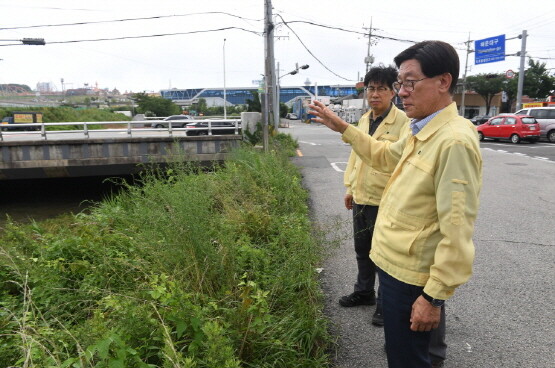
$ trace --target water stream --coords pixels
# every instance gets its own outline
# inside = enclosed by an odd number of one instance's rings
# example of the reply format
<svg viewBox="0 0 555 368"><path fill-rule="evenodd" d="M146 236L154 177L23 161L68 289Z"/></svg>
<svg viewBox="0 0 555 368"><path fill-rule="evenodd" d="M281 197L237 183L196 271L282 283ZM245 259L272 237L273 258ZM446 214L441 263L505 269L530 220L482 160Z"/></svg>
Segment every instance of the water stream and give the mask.
<svg viewBox="0 0 555 368"><path fill-rule="evenodd" d="M94 203L102 200L117 192L121 188L105 177L84 177L82 178L42 179L0 181L0 229L5 222L8 216L17 222L27 222L33 220L38 221L54 217L66 213L78 213L86 210Z"/></svg>

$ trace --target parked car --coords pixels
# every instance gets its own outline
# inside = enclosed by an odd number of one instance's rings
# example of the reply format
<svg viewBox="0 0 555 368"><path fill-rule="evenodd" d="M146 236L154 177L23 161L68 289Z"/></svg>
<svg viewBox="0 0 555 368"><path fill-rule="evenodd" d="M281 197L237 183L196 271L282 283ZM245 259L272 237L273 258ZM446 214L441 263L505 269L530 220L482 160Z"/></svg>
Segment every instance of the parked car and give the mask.
<svg viewBox="0 0 555 368"><path fill-rule="evenodd" d="M221 121L211 121L210 126L212 135L216 135L235 134L235 124L231 122ZM186 131L187 136L192 136L209 135L209 120L205 120L188 124L186 126L189 130ZM239 124L238 131L241 132L241 128Z"/></svg>
<svg viewBox="0 0 555 368"><path fill-rule="evenodd" d="M168 128L168 122L171 122L171 128L185 128L189 121L194 118L189 115L173 115L160 120L152 121L150 125L154 128Z"/></svg>
<svg viewBox="0 0 555 368"><path fill-rule="evenodd" d="M289 113L286 115L286 119L293 120L297 120L300 118L296 115L298 114L293 113Z"/></svg>
<svg viewBox="0 0 555 368"><path fill-rule="evenodd" d="M540 137L540 126L534 117L530 116L510 114L512 115L504 114L493 117L487 122L478 126L477 129L480 141L482 141L486 138L490 138L495 140L502 139L507 139L516 144L523 140L527 140L531 142L537 142Z"/></svg>
<svg viewBox="0 0 555 368"><path fill-rule="evenodd" d="M532 107L530 108L526 108L519 110L514 114L519 115L526 115L534 117L540 125L540 136L548 139L550 142L555 143L555 107Z"/></svg>
<svg viewBox="0 0 555 368"><path fill-rule="evenodd" d="M475 125L479 125L484 123L488 121L488 120L492 117L488 115L484 115L482 116L476 116L470 119L473 124Z"/></svg>

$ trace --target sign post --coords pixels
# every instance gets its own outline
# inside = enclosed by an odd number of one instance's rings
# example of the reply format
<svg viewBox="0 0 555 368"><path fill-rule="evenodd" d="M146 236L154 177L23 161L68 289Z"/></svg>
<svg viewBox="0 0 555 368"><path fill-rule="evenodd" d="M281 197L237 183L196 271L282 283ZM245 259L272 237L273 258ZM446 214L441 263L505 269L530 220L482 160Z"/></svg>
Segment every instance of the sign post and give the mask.
<svg viewBox="0 0 555 368"><path fill-rule="evenodd" d="M501 61L505 61L505 34L497 36L483 39L475 41L475 65Z"/></svg>

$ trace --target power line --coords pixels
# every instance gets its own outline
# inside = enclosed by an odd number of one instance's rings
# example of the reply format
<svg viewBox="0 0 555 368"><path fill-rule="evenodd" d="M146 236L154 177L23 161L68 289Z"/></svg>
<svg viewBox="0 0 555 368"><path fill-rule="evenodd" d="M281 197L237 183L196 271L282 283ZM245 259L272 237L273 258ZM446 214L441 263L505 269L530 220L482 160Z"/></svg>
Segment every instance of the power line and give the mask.
<svg viewBox="0 0 555 368"><path fill-rule="evenodd" d="M167 33L159 34L148 35L130 36L126 36L109 38L87 39L81 40L77 40L57 41L47 42L47 44L60 44L75 43L88 42L109 41L129 39L150 38L157 37L181 35L216 32L235 29L255 34L261 37L262 33L254 31L239 27L225 27L223 28L215 29L184 32ZM0 46L18 46L22 44L4 44Z"/></svg>
<svg viewBox="0 0 555 368"><path fill-rule="evenodd" d="M311 25L324 28L338 30L345 32L352 33L364 36L367 36L367 34L363 32L345 29L340 27L330 26L309 21L293 21L285 22L282 17L283 24L287 25L287 23L291 24L292 23L302 23ZM417 41L386 36L381 35L377 34L372 34L372 37L402 42L413 43L417 43L420 41Z"/></svg>
<svg viewBox="0 0 555 368"><path fill-rule="evenodd" d="M286 25L293 33L305 49L315 60L327 70L333 74L334 75L344 80L353 82L354 80L346 78L336 73L326 66L320 59L316 57L304 43L294 30L289 26L288 22L286 22L280 14L275 14L280 17L284 25ZM313 23L311 22L306 22L309 23Z"/></svg>
<svg viewBox="0 0 555 368"><path fill-rule="evenodd" d="M252 19L243 17L229 13L225 12L200 12L196 13L179 14L171 15L166 15L146 17L134 18L129 18L110 20L95 21L79 22L71 23L53 24L33 25L29 26L7 27L0 27L0 30L7 30L24 29L35 28L52 27L71 26L93 24L109 23L122 22L144 20L160 19L174 17L181 17L197 15L221 14L226 15L244 20L255 21L261 21L261 19Z"/></svg>

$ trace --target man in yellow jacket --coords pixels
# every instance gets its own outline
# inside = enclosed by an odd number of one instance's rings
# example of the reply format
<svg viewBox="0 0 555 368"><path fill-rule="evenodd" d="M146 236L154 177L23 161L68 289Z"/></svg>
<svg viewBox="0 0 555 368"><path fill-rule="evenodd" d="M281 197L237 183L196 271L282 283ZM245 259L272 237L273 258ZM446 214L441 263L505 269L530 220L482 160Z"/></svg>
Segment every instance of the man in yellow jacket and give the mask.
<svg viewBox="0 0 555 368"><path fill-rule="evenodd" d="M358 156L371 166L384 171L394 170L384 191L373 237L371 258L379 268L380 284L383 300L386 346L389 368L431 368L428 350L432 329L437 328L440 322L441 307L453 294L456 288L468 281L471 275L474 252L472 237L479 204L479 196L482 180L482 161L476 129L471 122L458 115L457 108L452 99L459 73L459 57L453 46L441 41L425 41L416 44L401 52L394 60L399 69L398 81L393 85L402 100L407 116L411 118L410 131L395 143L381 142L351 126L317 101L311 106L315 120L343 134L342 139L351 144Z"/></svg>
<svg viewBox="0 0 555 368"><path fill-rule="evenodd" d="M354 245L358 271L353 293L339 298L339 304L344 307L352 307L360 305L376 305L375 290L376 266L369 257L372 241L372 236L382 193L392 173L377 170L368 165L352 150L344 176L344 184L347 189L344 198L345 207L353 212ZM358 122L358 129L380 141L387 141L394 142L398 140L403 129L407 129L409 121L405 113L397 108L391 101L396 96L392 86L397 79L397 70L393 67L378 66L370 69L364 79L366 97L371 110L364 114ZM383 319L379 301L371 322L376 325L383 326Z"/></svg>

